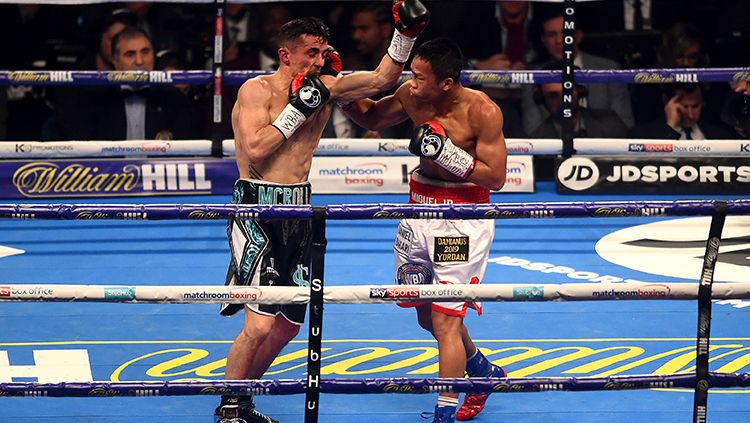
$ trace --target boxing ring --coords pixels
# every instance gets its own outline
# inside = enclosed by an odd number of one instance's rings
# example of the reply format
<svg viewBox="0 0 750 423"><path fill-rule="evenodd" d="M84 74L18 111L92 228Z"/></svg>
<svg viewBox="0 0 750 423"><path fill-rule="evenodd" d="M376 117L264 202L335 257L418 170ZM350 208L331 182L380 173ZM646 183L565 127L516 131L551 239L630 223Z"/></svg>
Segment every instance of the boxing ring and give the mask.
<svg viewBox="0 0 750 423"><path fill-rule="evenodd" d="M23 420L30 406L50 420L147 421L155 416L205 422L221 388L251 387L259 394L303 394L307 345L303 335L288 345L266 375L269 380L256 385L220 383L222 360L242 320L221 318L209 294L226 288L205 284L225 272L226 249L222 221L148 220L45 220L73 218L93 208L52 205L40 200L30 207L0 206L3 217L28 218L32 212L36 220L0 221L4 244L25 252L2 258L4 280L37 287L21 294L17 285L10 297L49 299L49 283L90 285L55 291L57 302L3 302L3 320L7 323L1 350L9 365L1 369L14 376L14 383L0 385L5 395L92 396L140 395L150 398L3 398L5 417ZM530 194L493 194L494 210L548 210L580 216L530 221L518 218L496 220L497 236L492 252L482 295L506 300L485 303L484 316L467 318L473 336L490 359L508 369L511 382L498 389L498 381L477 381L475 387L504 391L492 396L479 421L597 421L603 418L621 421L639 416L667 421L684 421L692 410L691 374L667 380L664 375L694 372L696 306L694 301L637 301L545 302L539 288L553 299L584 299L608 299L644 288L648 300L663 294L695 299L695 281L647 274L606 261L598 251L607 235L630 227L675 222L705 241L708 218L686 217L711 211L712 203L697 199L676 203L663 199L642 198L640 204L608 198L612 207L631 205L634 210L680 210L681 217L613 217L579 220L601 207L602 196L563 196L567 203L559 208L560 195L549 192ZM368 421L419 421L418 412L431 409L432 395L366 395L362 392L410 392L408 387L439 386L435 344L419 331L410 312L388 304L332 304L325 307L321 369L322 383L320 421L349 421L356 416L367 416ZM325 274L327 302L351 301L355 292L366 292L357 302L367 302L372 285L387 286L392 278L391 248L396 225L393 219L357 220L328 220ZM746 373L747 338L741 329L747 322L745 301L729 299L714 304L711 347L712 371ZM95 208L109 217L159 219L181 216L175 207L158 206L160 198L150 198L146 204L130 206L116 200ZM711 388L710 421L729 421L750 412L741 400L748 390ZM302 421L301 395L256 396L259 408L285 421ZM336 208L335 203L351 204L363 200L362 196L315 196L315 204L326 204L335 217L356 217L356 206ZM714 295L728 295L724 288L737 286L726 298L744 298L748 285L726 282L714 284ZM724 238L737 239L737 230L748 230L743 216L729 216ZM63 386L44 379L43 370L72 382L88 367L93 383L83 380ZM404 202L405 195L369 195L366 204ZM746 376L712 379L713 386L746 386ZM651 386L667 387L659 390L573 393L558 390L630 389ZM233 209L220 197L207 197L215 202L199 209L227 213ZM744 213L747 201L725 197L732 211ZM182 291L206 293L185 302ZM185 203L206 203L207 196L185 198ZM585 201L592 207L570 207L570 200ZM73 299L114 302L110 304L68 302ZM386 210L392 214L409 207L395 204ZM288 295L263 294L268 299L292 298ZM453 380L451 387L466 390L469 386ZM141 286L157 290L151 300ZM154 304L118 304L136 299ZM592 298L591 291L614 291ZM295 301L306 301L303 288ZM622 375L645 375L635 380Z"/></svg>
<svg viewBox="0 0 750 423"><path fill-rule="evenodd" d="M436 392L494 391L477 422L631 422L635 420L685 423L695 412L696 373L703 397L710 391L706 421L732 422L750 419L750 335L750 265L750 202L741 195L637 195L557 194L553 183L537 181L535 193L492 193L490 205L442 207L406 206L407 194L315 194L312 207L231 206L228 195L112 197L95 206L85 196L53 199L0 200L0 416L12 422L141 422L177 419L183 422L209 421L221 393L253 393L259 410L282 421L367 422L418 422L422 411L433 410ZM496 234L483 284L442 293L428 287L393 287L392 248L398 217L495 218ZM228 252L223 220L237 212L249 217L314 218L327 243L312 277L325 282L323 289L223 288ZM322 310L279 355L261 381L222 381L227 351L243 320L220 317L217 304L229 298L239 302L311 302ZM398 299L476 298L484 301L483 317L468 313L466 321L475 342L490 360L508 370L509 379L437 379L437 344L418 327L413 312L392 305ZM3 159L87 157L232 157L232 140L159 142L26 143L0 147ZM0 84L58 85L149 84L213 84L219 108L222 84L237 84L264 71L222 72L219 53L212 71L134 72L0 71ZM725 82L750 79L748 68L700 70L575 71L577 83ZM574 150L581 154L624 154L634 140L516 140L508 144L510 154L560 154ZM497 72L468 71L462 74L462 83L543 83L572 80L573 76L553 71ZM739 154L737 142L711 146L713 155ZM696 142L686 156L706 156L706 143ZM313 420L304 404L320 395ZM397 144L385 154L405 154L405 143ZM350 152L372 150L365 141ZM218 29L224 2L217 2ZM221 31L217 31L216 51L221 52ZM220 123L221 110L214 109L214 123Z"/></svg>

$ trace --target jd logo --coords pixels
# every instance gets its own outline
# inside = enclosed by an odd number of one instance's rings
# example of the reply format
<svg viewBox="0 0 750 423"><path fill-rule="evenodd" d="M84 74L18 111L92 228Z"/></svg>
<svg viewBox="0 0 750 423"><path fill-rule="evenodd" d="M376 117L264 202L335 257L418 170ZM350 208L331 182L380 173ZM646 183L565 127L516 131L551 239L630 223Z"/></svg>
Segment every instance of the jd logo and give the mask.
<svg viewBox="0 0 750 423"><path fill-rule="evenodd" d="M559 165L557 172L557 177L559 182L564 186L575 191L583 191L595 185L599 178L599 170L596 164L591 159L579 157L574 157L566 160Z"/></svg>
<svg viewBox="0 0 750 423"><path fill-rule="evenodd" d="M645 224L623 229L607 235L597 242L596 251L603 258L611 262L634 270L653 274L698 281L701 273L710 221L709 217L675 219ZM745 282L750 280L750 217L742 216L728 216L724 227L714 279L717 282Z"/></svg>

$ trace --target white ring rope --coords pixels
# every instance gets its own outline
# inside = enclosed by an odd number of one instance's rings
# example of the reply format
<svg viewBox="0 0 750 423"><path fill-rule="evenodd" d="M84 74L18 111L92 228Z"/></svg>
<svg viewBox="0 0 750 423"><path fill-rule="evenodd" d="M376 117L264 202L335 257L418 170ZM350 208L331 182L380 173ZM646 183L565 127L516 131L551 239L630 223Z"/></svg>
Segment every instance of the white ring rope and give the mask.
<svg viewBox="0 0 750 423"><path fill-rule="evenodd" d="M127 157L210 156L212 143L208 140L131 140L127 141L11 141L0 143L0 159L31 159ZM750 156L750 140L715 140L705 141L597 138L580 138L574 140L574 147L578 155L652 155L676 157L689 156ZM410 156L408 149L409 139L396 139L323 138L314 153L318 156ZM557 155L562 153L562 141L558 139L537 139L507 138L506 144L509 155ZM227 139L222 142L223 156L232 158L235 154L234 139Z"/></svg>
<svg viewBox="0 0 750 423"><path fill-rule="evenodd" d="M608 300L696 300L698 293L698 283L642 282L628 283L524 284L443 285L388 285L328 286L324 288L324 302L334 304L361 304L390 303L407 300L412 301L459 301L470 300L493 301L585 301ZM52 284L15 284L0 286L3 291L0 302L17 301L65 302L73 301L132 303L156 303L207 304L230 303L283 304L304 304L309 302L310 287L199 286L74 285ZM750 299L750 283L717 283L713 285L712 298L717 300Z"/></svg>
<svg viewBox="0 0 750 423"><path fill-rule="evenodd" d="M211 156L213 143L209 140L130 140L126 141L11 141L0 143L0 159L38 159L117 157ZM323 138L314 153L319 156L412 156L408 151L408 139ZM562 152L562 141L558 139L506 139L507 153L520 155L539 154L556 155ZM232 158L235 154L235 146L233 138L222 141L223 156Z"/></svg>

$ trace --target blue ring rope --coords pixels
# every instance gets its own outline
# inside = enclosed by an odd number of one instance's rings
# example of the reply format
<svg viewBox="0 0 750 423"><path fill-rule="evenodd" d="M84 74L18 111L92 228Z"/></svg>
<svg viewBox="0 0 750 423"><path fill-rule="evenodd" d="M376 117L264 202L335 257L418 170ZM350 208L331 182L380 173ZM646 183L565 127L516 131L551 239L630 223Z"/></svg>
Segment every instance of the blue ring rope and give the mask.
<svg viewBox="0 0 750 423"><path fill-rule="evenodd" d="M169 85L178 84L201 85L209 84L214 77L211 71L200 70L172 71L65 71L18 70L16 71L0 71L0 85L38 85L42 86L57 85L89 86L94 85L143 85L156 84ZM730 68L688 69L640 69L618 70L576 70L574 80L579 83L601 83L654 84L696 82L736 82L742 80L750 81L750 68ZM461 73L461 82L466 85L489 84L539 84L562 82L562 72L537 70L515 71L498 70L494 71L467 70ZM229 85L239 85L251 78L272 73L268 71L247 70L249 71L225 71L223 82ZM401 77L402 81L410 78L412 72L404 72ZM346 70L343 74L352 73Z"/></svg>
<svg viewBox="0 0 750 423"><path fill-rule="evenodd" d="M655 216L708 216L713 212L714 200L689 200L667 201L649 201L546 202L432 205L410 204L387 204L333 205L326 206L326 218L330 220L423 218L501 219L510 218L618 217ZM308 205L293 206L283 205L185 204L2 204L0 208L0 219L63 219L96 220L108 219L121 220L173 220L182 219L205 220L223 220L235 217L265 219L312 219L313 207ZM750 200L727 200L727 213L731 215L750 214Z"/></svg>
<svg viewBox="0 0 750 423"><path fill-rule="evenodd" d="M663 375L631 375L600 377L541 377L519 378L401 378L333 379L321 379L319 392L335 394L369 394L384 393L425 394L441 392L452 392L456 393L477 392L489 393L498 392L512 393L517 392L627 390L693 388L695 384L695 373ZM25 382L0 383L0 396L82 397L150 396L235 395L292 395L305 393L307 380L303 379L281 379L276 380L224 381L178 381L86 382L35 383ZM750 373L725 373L711 372L708 379L712 388L750 387Z"/></svg>

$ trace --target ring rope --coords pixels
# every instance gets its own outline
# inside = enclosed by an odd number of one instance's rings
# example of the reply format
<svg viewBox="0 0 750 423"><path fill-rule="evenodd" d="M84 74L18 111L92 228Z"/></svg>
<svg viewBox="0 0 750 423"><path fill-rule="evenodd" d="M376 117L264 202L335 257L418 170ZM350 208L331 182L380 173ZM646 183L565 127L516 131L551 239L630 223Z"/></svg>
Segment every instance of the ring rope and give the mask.
<svg viewBox="0 0 750 423"><path fill-rule="evenodd" d="M138 85L159 84L168 85L179 84L202 85L211 83L214 78L212 71L200 70L173 71L67 71L33 70L17 70L13 71L0 71L0 85L38 85L42 86L69 85L89 86L94 85ZM750 80L750 68L744 67L724 68L657 69L575 70L574 80L579 83L611 83L644 84L694 82L736 82L742 80ZM461 73L461 83L468 85L485 84L541 84L562 82L564 72L553 70L535 70L519 71L497 70L466 70ZM251 78L272 73L271 71L247 70L249 71L224 71L223 83L230 85L239 85ZM411 71L402 73L401 82L411 77Z"/></svg>
<svg viewBox="0 0 750 423"><path fill-rule="evenodd" d="M707 216L713 212L715 202L711 200L656 200L652 201L615 201L463 204L440 205L387 203L374 204L334 205L325 206L326 220L393 219L411 218L416 219L486 219L531 218L604 217ZM121 220L172 220L176 219L223 220L234 218L249 219L312 219L314 206L209 204L2 204L0 208L0 219L63 219L96 220L108 219ZM727 213L731 215L750 214L750 200L727 200Z"/></svg>
<svg viewBox="0 0 750 423"><path fill-rule="evenodd" d="M472 392L497 393L559 391L643 390L648 389L691 388L695 386L695 372L663 375L630 375L599 377L541 377L519 378L408 378L320 379L320 392L335 394L368 394L383 393L424 394L444 392L463 393ZM117 382L70 382L48 383L22 382L0 383L0 396L71 397L161 396L222 395L292 395L305 393L307 380L303 379L281 379L275 380L209 381L139 381ZM728 373L710 372L708 380L712 388L750 387L750 373Z"/></svg>
<svg viewBox="0 0 750 423"><path fill-rule="evenodd" d="M212 140L190 140L168 141L153 140L93 141L24 141L0 143L0 159L44 159L48 160L76 158L123 157L212 157ZM583 138L574 140L574 147L577 155L623 155L657 157L713 156L747 156L750 152L750 143L746 140L714 140L706 141L639 139ZM408 149L409 140L398 139L323 138L315 151L315 156L412 156ZM558 139L539 139L505 138L508 155L559 155L562 151L562 141ZM235 157L235 145L233 139L222 140L222 157Z"/></svg>
<svg viewBox="0 0 750 423"><path fill-rule="evenodd" d="M331 304L363 304L390 303L407 300L416 300L429 302L444 301L501 301L508 302L531 301L589 301L612 300L694 300L698 298L699 283L641 282L625 282L608 284L594 283L541 284L499 284L434 286L406 285L378 285L328 286L323 289L324 302ZM72 301L85 302L198 304L238 303L247 304L307 304L311 300L309 287L192 285L160 286L32 284L11 284L2 286L4 293L0 298L0 302L23 301L52 302ZM750 299L750 282L715 283L712 290L711 298L717 300L740 299Z"/></svg>

